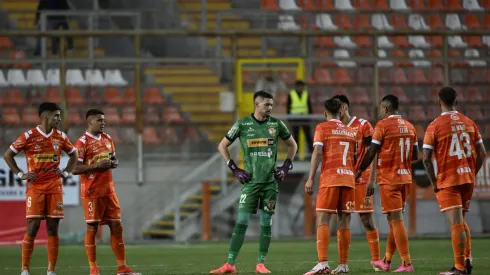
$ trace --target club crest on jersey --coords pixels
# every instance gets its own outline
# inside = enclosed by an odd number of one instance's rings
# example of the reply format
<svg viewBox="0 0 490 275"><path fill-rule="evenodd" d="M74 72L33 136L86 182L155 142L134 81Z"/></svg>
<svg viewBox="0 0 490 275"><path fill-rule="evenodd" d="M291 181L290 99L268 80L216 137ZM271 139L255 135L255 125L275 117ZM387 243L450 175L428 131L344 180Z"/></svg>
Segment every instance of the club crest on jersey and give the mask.
<svg viewBox="0 0 490 275"><path fill-rule="evenodd" d="M274 128L269 128L268 131L271 136L275 136L276 132L276 129Z"/></svg>
<svg viewBox="0 0 490 275"><path fill-rule="evenodd" d="M55 139L53 140L52 141L52 145L54 150L57 151L58 151L60 146L59 141L60 140Z"/></svg>
<svg viewBox="0 0 490 275"><path fill-rule="evenodd" d="M452 116L451 114L451 119L454 120L459 120L459 116L453 114Z"/></svg>
<svg viewBox="0 0 490 275"><path fill-rule="evenodd" d="M57 205L58 210L63 210L63 203L62 202L58 202Z"/></svg>
<svg viewBox="0 0 490 275"><path fill-rule="evenodd" d="M108 150L112 150L112 146L110 142L108 141L106 141L105 145Z"/></svg>

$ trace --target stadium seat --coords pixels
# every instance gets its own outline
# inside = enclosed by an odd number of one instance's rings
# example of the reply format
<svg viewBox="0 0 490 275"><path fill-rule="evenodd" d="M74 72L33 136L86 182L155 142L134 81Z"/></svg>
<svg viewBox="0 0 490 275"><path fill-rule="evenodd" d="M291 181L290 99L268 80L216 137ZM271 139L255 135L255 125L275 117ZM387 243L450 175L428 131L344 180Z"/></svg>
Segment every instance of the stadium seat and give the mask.
<svg viewBox="0 0 490 275"><path fill-rule="evenodd" d="M444 4L443 6L442 0L428 0L427 8L431 9L432 10L441 10L445 9ZM414 2L418 2L419 5L423 5L422 4L424 0L418 0Z"/></svg>
<svg viewBox="0 0 490 275"><path fill-rule="evenodd" d="M335 0L334 5L335 9L340 10L354 10L354 7L352 5L350 0L344 0L338 1L340 0Z"/></svg>
<svg viewBox="0 0 490 275"><path fill-rule="evenodd" d="M423 16L420 14L410 14L408 18L408 24L412 29L417 30L428 30L430 29L428 25L426 23Z"/></svg>
<svg viewBox="0 0 490 275"><path fill-rule="evenodd" d="M137 135L136 131L134 127L126 127L120 130L122 140L127 144L136 144L137 139Z"/></svg>
<svg viewBox="0 0 490 275"><path fill-rule="evenodd" d="M136 111L135 107L129 106L127 106L122 109L122 121L124 124L128 124L132 125L136 124Z"/></svg>
<svg viewBox="0 0 490 275"><path fill-rule="evenodd" d="M279 10L279 8L277 4L276 0L261 0L261 9L268 10Z"/></svg>
<svg viewBox="0 0 490 275"><path fill-rule="evenodd" d="M4 74L0 69L0 87L5 87L9 86L9 84L7 80L4 75Z"/></svg>
<svg viewBox="0 0 490 275"><path fill-rule="evenodd" d="M11 125L17 125L21 124L21 119L16 109L14 108L4 108L2 111L2 120L4 124Z"/></svg>
<svg viewBox="0 0 490 275"><path fill-rule="evenodd" d="M22 124L27 125L35 125L39 123L39 118L37 110L35 108L27 107L22 110L22 117L21 115L22 120Z"/></svg>
<svg viewBox="0 0 490 275"><path fill-rule="evenodd" d="M427 79L423 70L424 69L417 68L413 68L415 69L411 69L409 73L409 80L412 84L419 85L425 85L429 83Z"/></svg>
<svg viewBox="0 0 490 275"><path fill-rule="evenodd" d="M102 75L101 71L98 69L89 69L85 71L85 78L88 86L93 86L97 87L100 86L104 86L107 84L105 80Z"/></svg>
<svg viewBox="0 0 490 275"><path fill-rule="evenodd" d="M87 84L80 69L68 69L66 73L66 81L67 85L72 86L86 86Z"/></svg>
<svg viewBox="0 0 490 275"><path fill-rule="evenodd" d="M397 11L403 11L411 9L407 6L405 0L389 0L390 4L390 8Z"/></svg>
<svg viewBox="0 0 490 275"><path fill-rule="evenodd" d="M88 104L97 105L104 103L103 102L103 95L102 90L101 90L97 88L88 88L85 92L85 99Z"/></svg>
<svg viewBox="0 0 490 275"><path fill-rule="evenodd" d="M10 59L14 60L17 59L24 59L26 58L24 52L22 51L16 50L14 50L10 52ZM28 63L14 63L12 66L12 67L17 68L28 69L32 67L32 65Z"/></svg>
<svg viewBox="0 0 490 275"><path fill-rule="evenodd" d="M339 85L350 85L354 84L350 76L349 77L349 72L345 69L335 69L333 74L334 82L335 83Z"/></svg>
<svg viewBox="0 0 490 275"><path fill-rule="evenodd" d="M25 96L27 103L28 101L30 105L38 105L44 102L44 91L41 91L41 89L33 88L29 89L28 88L25 92Z"/></svg>
<svg viewBox="0 0 490 275"><path fill-rule="evenodd" d="M112 125L116 125L121 124L121 118L117 109L118 108L112 107L105 107L103 111L105 115L105 118L108 124Z"/></svg>
<svg viewBox="0 0 490 275"><path fill-rule="evenodd" d="M28 86L28 84L24 75L23 71L20 69L10 69L7 74L7 80L9 85L15 87L24 87Z"/></svg>
<svg viewBox="0 0 490 275"><path fill-rule="evenodd" d="M395 47L400 48L411 48L412 46L409 42L407 38L407 36L401 35L396 35L395 37L394 35L392 39L391 37L391 40L395 46Z"/></svg>
<svg viewBox="0 0 490 275"><path fill-rule="evenodd" d="M395 29L402 30L409 30L410 28L405 19L404 15L396 14L395 14L391 16L391 24Z"/></svg>
<svg viewBox="0 0 490 275"><path fill-rule="evenodd" d="M374 7L372 7L369 0L353 0L353 7L357 10L370 10Z"/></svg>
<svg viewBox="0 0 490 275"><path fill-rule="evenodd" d="M467 105L465 114L473 120L478 121L486 120L485 119L484 115L479 105Z"/></svg>
<svg viewBox="0 0 490 275"><path fill-rule="evenodd" d="M372 84L373 82L373 69L371 68L358 68L356 71L356 79L359 84L368 85Z"/></svg>
<svg viewBox="0 0 490 275"><path fill-rule="evenodd" d="M399 68L395 68L392 72L392 75L391 79L392 83L399 85L405 85L409 83L405 72L404 69Z"/></svg>
<svg viewBox="0 0 490 275"><path fill-rule="evenodd" d="M160 117L161 117L158 110L155 106L148 106L143 109L143 120L145 125L150 124L155 124L160 123Z"/></svg>
<svg viewBox="0 0 490 275"><path fill-rule="evenodd" d="M444 83L444 76L443 69L441 68L430 68L428 74L428 80L430 84L439 85L443 85Z"/></svg>
<svg viewBox="0 0 490 275"><path fill-rule="evenodd" d="M484 67L487 65L486 61L482 60L477 60L480 58L480 54L479 54L478 50L474 49L466 49L464 55L464 57L469 58L478 59L476 60L467 60L469 66L474 67ZM469 42L468 44L471 46L471 45ZM480 38L478 37L477 37L478 39Z"/></svg>
<svg viewBox="0 0 490 275"><path fill-rule="evenodd" d="M319 66L324 68L325 67L331 67L336 66L335 63L331 62L330 59L325 60L319 61ZM315 55L318 57L330 57L330 52L326 50L319 50L315 52Z"/></svg>
<svg viewBox="0 0 490 275"><path fill-rule="evenodd" d="M59 86L60 84L60 70L58 69L48 69L46 73L46 84L49 86Z"/></svg>
<svg viewBox="0 0 490 275"><path fill-rule="evenodd" d="M165 104L165 101L161 94L160 89L161 88L157 88L153 87L154 88L149 88L145 89L143 99L143 103L146 104Z"/></svg>
<svg viewBox="0 0 490 275"><path fill-rule="evenodd" d="M125 104L127 104L134 105L136 101L136 93L134 89L132 88L125 88L123 94L123 99Z"/></svg>
<svg viewBox="0 0 490 275"><path fill-rule="evenodd" d="M430 101L434 103L438 102L439 98L438 96L439 92L439 89L438 88L434 88L430 90L429 95L428 97Z"/></svg>
<svg viewBox="0 0 490 275"><path fill-rule="evenodd" d="M172 127L163 127L161 133L161 135L165 144L175 144L179 142L179 139L174 128Z"/></svg>
<svg viewBox="0 0 490 275"><path fill-rule="evenodd" d="M299 0L299 7L304 10L315 10L317 9L315 1L311 0Z"/></svg>
<svg viewBox="0 0 490 275"><path fill-rule="evenodd" d="M410 67L413 65L412 62L406 60L398 61L395 59L406 59L405 52L399 49L394 49L391 51L391 55L397 67Z"/></svg>
<svg viewBox="0 0 490 275"><path fill-rule="evenodd" d="M281 30L298 30L302 28L296 23L296 22L293 16L289 15L279 15L278 21L277 28Z"/></svg>
<svg viewBox="0 0 490 275"><path fill-rule="evenodd" d="M58 104L61 102L61 98L59 90L54 88L47 88L46 91L44 98L44 101L53 102Z"/></svg>
<svg viewBox="0 0 490 275"><path fill-rule="evenodd" d="M104 100L107 104L114 105L119 105L124 104L124 101L120 94L120 92L118 88L105 88L104 91Z"/></svg>
<svg viewBox="0 0 490 275"><path fill-rule="evenodd" d="M128 85L128 81L125 80L122 75L120 70L116 69L114 70L107 70L104 72L104 76L106 84L110 86L124 86Z"/></svg>
<svg viewBox="0 0 490 275"><path fill-rule="evenodd" d="M318 28L328 30L338 30L338 27L333 23L332 18L329 14L317 14L315 20L315 24Z"/></svg>
<svg viewBox="0 0 490 275"><path fill-rule="evenodd" d="M377 61L377 66L381 68L386 67L393 67L393 61L389 60L387 60L387 54L385 50L378 50L378 56L380 60Z"/></svg>
<svg viewBox="0 0 490 275"><path fill-rule="evenodd" d="M353 90L352 97L350 97L350 98L353 103L360 104L368 104L372 103L372 101L365 88L358 87Z"/></svg>
<svg viewBox="0 0 490 275"><path fill-rule="evenodd" d="M333 0L320 0L316 2L319 9L324 10L333 10L334 8L334 7L331 1L335 1Z"/></svg>
<svg viewBox="0 0 490 275"><path fill-rule="evenodd" d="M482 44L481 36L479 35L474 35L472 36L465 36L464 39L465 42L469 47L480 48L484 46L483 42Z"/></svg>
<svg viewBox="0 0 490 275"><path fill-rule="evenodd" d="M328 48L334 48L338 46L334 43L332 36L319 36L318 38L317 36L316 42L315 40L316 45L321 47Z"/></svg>
<svg viewBox="0 0 490 275"><path fill-rule="evenodd" d="M21 92L17 89L7 89L3 103L7 106L21 106L26 105L26 101L23 96L22 98Z"/></svg>
<svg viewBox="0 0 490 275"><path fill-rule="evenodd" d="M242 71L242 84L245 85L252 85L256 82L255 81L252 76L251 72L246 71Z"/></svg>
<svg viewBox="0 0 490 275"><path fill-rule="evenodd" d="M106 130L106 133L109 134L109 135L113 141L114 144L119 145L117 144L122 144L124 143L120 136L118 132L115 128L110 128Z"/></svg>
<svg viewBox="0 0 490 275"><path fill-rule="evenodd" d="M411 99L407 96L402 88L398 87L394 87L390 89L390 93L398 97L400 103L404 104L412 102L411 101Z"/></svg>
<svg viewBox="0 0 490 275"><path fill-rule="evenodd" d="M352 60L350 57L349 52L345 49L338 49L334 51L334 58L337 65L337 66L345 68L352 67L357 67L356 62L352 61Z"/></svg>
<svg viewBox="0 0 490 275"><path fill-rule="evenodd" d="M426 120L427 116L424 110L424 106L418 105L413 105L409 107L409 119L415 121L422 121Z"/></svg>
<svg viewBox="0 0 490 275"><path fill-rule="evenodd" d="M447 29L447 28L443 22L439 14L431 14L429 15L428 16L428 24L432 30L443 30Z"/></svg>
<svg viewBox="0 0 490 275"><path fill-rule="evenodd" d="M195 143L199 143L202 139L199 134L198 129L197 127L193 126L189 126L184 129L185 136L185 142Z"/></svg>
<svg viewBox="0 0 490 275"><path fill-rule="evenodd" d="M45 86L46 84L46 80L43 71L39 69L29 69L31 70L27 70L26 79L29 85L36 86Z"/></svg>
<svg viewBox="0 0 490 275"><path fill-rule="evenodd" d="M461 5L460 0L446 0L446 8L453 11L462 11L463 9L463 7Z"/></svg>
<svg viewBox="0 0 490 275"><path fill-rule="evenodd" d="M464 60L457 60L455 61L451 61L449 62L450 66L455 67L466 67L467 65L467 64ZM448 52L448 56L451 57L457 58L459 59L461 57L460 52L460 51L454 49L450 49Z"/></svg>
<svg viewBox="0 0 490 275"><path fill-rule="evenodd" d="M66 90L66 92L67 102L71 105L81 105L85 104L85 101L81 95L79 90L76 88L70 88Z"/></svg>
<svg viewBox="0 0 490 275"><path fill-rule="evenodd" d="M13 49L14 47L14 46L8 37L0 37L0 49Z"/></svg>
<svg viewBox="0 0 490 275"><path fill-rule="evenodd" d="M419 49L411 49L409 52L409 57L412 59L421 59L425 58L423 51ZM413 60L412 62L415 67L430 67L431 65L431 63L429 61L425 60Z"/></svg>
<svg viewBox="0 0 490 275"><path fill-rule="evenodd" d="M314 81L318 84L325 85L329 85L333 83L332 77L331 76L328 70L324 69L317 69L316 71L315 69Z"/></svg>
<svg viewBox="0 0 490 275"><path fill-rule="evenodd" d="M162 122L167 123L183 123L184 121L178 109L178 107L174 106L170 106L168 105L163 108L162 117Z"/></svg>
<svg viewBox="0 0 490 275"><path fill-rule="evenodd" d="M484 98L483 98L481 93L479 89L475 87L467 87L466 90L464 98L467 99L464 101L472 103L477 103L484 102Z"/></svg>
<svg viewBox="0 0 490 275"><path fill-rule="evenodd" d="M350 20L349 15L344 14L340 14L335 16L335 25L339 28L343 30L350 30L354 29L354 27Z"/></svg>
<svg viewBox="0 0 490 275"><path fill-rule="evenodd" d="M368 112L368 111L364 105L355 105L354 107L353 105L351 109L352 113L351 115L354 115L361 118L368 120L372 119L371 118L370 112Z"/></svg>
<svg viewBox="0 0 490 275"><path fill-rule="evenodd" d="M466 70L462 69L459 69L453 68L451 69L450 70L450 84L457 85L465 84L467 83Z"/></svg>
<svg viewBox="0 0 490 275"><path fill-rule="evenodd" d="M297 6L296 2L293 0L278 0L279 8L282 10L301 10L301 8Z"/></svg>
<svg viewBox="0 0 490 275"><path fill-rule="evenodd" d="M362 14L360 15L356 15L354 18L354 27L358 30L366 29L367 30L372 30L373 28L373 26L371 24L367 15L362 15Z"/></svg>
<svg viewBox="0 0 490 275"><path fill-rule="evenodd" d="M73 108L71 108L70 110L69 108L69 112L68 121L69 125L82 125L84 124L84 120L81 118L80 113L77 109Z"/></svg>
<svg viewBox="0 0 490 275"><path fill-rule="evenodd" d="M143 137L143 141L145 144L152 145L157 145L162 143L162 140L159 138L157 133L154 127L145 127L144 126L142 135Z"/></svg>
<svg viewBox="0 0 490 275"><path fill-rule="evenodd" d="M479 29L481 28L478 17L474 14L468 14L470 15L465 15L464 20L464 25L469 29Z"/></svg>
<svg viewBox="0 0 490 275"><path fill-rule="evenodd" d="M443 65L442 60L442 54L440 50L433 49L428 52L427 56L433 58L437 58L441 60L431 60L432 66L441 66Z"/></svg>

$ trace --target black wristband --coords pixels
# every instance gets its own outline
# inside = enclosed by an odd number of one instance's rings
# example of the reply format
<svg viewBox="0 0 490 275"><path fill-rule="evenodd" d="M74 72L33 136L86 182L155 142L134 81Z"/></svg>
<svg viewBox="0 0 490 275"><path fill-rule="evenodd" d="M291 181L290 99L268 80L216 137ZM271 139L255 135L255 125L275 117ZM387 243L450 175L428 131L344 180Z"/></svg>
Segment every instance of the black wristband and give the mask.
<svg viewBox="0 0 490 275"><path fill-rule="evenodd" d="M228 165L228 166L233 172L238 169L237 165L235 163L232 159L230 159L227 165Z"/></svg>
<svg viewBox="0 0 490 275"><path fill-rule="evenodd" d="M288 158L287 158L284 163L284 166L288 167L288 170L292 170L293 166L292 164L292 160Z"/></svg>

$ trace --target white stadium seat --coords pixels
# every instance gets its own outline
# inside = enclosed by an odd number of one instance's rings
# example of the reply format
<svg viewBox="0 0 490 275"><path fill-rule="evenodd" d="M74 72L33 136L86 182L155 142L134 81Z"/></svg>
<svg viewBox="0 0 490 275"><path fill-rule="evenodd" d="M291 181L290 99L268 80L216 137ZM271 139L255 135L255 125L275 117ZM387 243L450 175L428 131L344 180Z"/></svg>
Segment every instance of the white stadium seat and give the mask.
<svg viewBox="0 0 490 275"><path fill-rule="evenodd" d="M405 2L405 0L390 0L390 8L394 10L410 10L410 9Z"/></svg>
<svg viewBox="0 0 490 275"><path fill-rule="evenodd" d="M0 69L0 87L4 87L8 86L8 83L5 77L3 72Z"/></svg>
<svg viewBox="0 0 490 275"><path fill-rule="evenodd" d="M46 84L49 86L59 86L60 84L60 70L58 69L48 69L46 73Z"/></svg>
<svg viewBox="0 0 490 275"><path fill-rule="evenodd" d="M107 84L111 86L124 86L128 85L128 83L123 77L120 70L116 69L117 70L106 70L104 73L104 77Z"/></svg>
<svg viewBox="0 0 490 275"><path fill-rule="evenodd" d="M295 21L293 16L289 15L279 15L279 20L277 28L283 30L297 30L301 29L299 25L297 25Z"/></svg>
<svg viewBox="0 0 490 275"><path fill-rule="evenodd" d="M7 79L10 86L19 87L24 87L28 86L28 84L24 75L23 71L20 69L10 69L8 72Z"/></svg>
<svg viewBox="0 0 490 275"><path fill-rule="evenodd" d="M43 70L38 69L32 69L28 70L26 75L28 84L34 86L44 86L46 85L46 81Z"/></svg>
<svg viewBox="0 0 490 275"><path fill-rule="evenodd" d="M358 46L352 41L352 40L350 36L335 36L334 38L334 42L339 46L343 48L354 48Z"/></svg>
<svg viewBox="0 0 490 275"><path fill-rule="evenodd" d="M480 57L479 53L476 49L472 49L470 48L465 50L464 56L468 58L478 58ZM481 60L467 60L468 64L472 67L485 67L487 63L485 61Z"/></svg>
<svg viewBox="0 0 490 275"><path fill-rule="evenodd" d="M461 23L458 15L456 14L450 14L446 15L445 25L451 30L465 30L468 28L462 24ZM449 36L448 39L448 43L451 47L456 48L463 48L468 47L467 43L465 42L464 41L460 35L457 35L453 36Z"/></svg>
<svg viewBox="0 0 490 275"><path fill-rule="evenodd" d="M379 30L394 30L393 26L391 26L391 25L386 17L386 15L382 14L374 14L371 18L371 23L373 26L375 28Z"/></svg>
<svg viewBox="0 0 490 275"><path fill-rule="evenodd" d="M377 66L380 67L391 67L393 66L393 62L389 60L380 60L377 62ZM384 59L387 58L387 54L386 51L382 50L378 50L378 56L380 59Z"/></svg>
<svg viewBox="0 0 490 275"><path fill-rule="evenodd" d="M86 86L87 83L86 82L80 69L68 69L66 75L66 81L67 85L72 86Z"/></svg>
<svg viewBox="0 0 490 275"><path fill-rule="evenodd" d="M88 86L104 86L106 85L106 81L104 79L100 70L98 69L89 69L85 71L85 78Z"/></svg>
<svg viewBox="0 0 490 275"><path fill-rule="evenodd" d="M463 0L463 7L468 10L473 11L479 10L483 10L483 8L479 5L478 0Z"/></svg>
<svg viewBox="0 0 490 275"><path fill-rule="evenodd" d="M352 5L350 1L351 0L335 0L335 6L334 4L335 9L340 10L353 10L355 9Z"/></svg>
<svg viewBox="0 0 490 275"><path fill-rule="evenodd" d="M347 67L347 68L356 66L356 64L355 62L350 60L349 52L347 50L343 49L338 49L334 51L334 59L336 60L336 64L340 67Z"/></svg>
<svg viewBox="0 0 490 275"><path fill-rule="evenodd" d="M316 24L320 29L331 30L338 30L338 27L334 24L330 15L328 14L318 14L316 17Z"/></svg>
<svg viewBox="0 0 490 275"><path fill-rule="evenodd" d="M294 0L279 0L279 5L280 9L285 10L301 10L301 8L297 6L297 5Z"/></svg>
<svg viewBox="0 0 490 275"><path fill-rule="evenodd" d="M418 49L411 49L409 52L409 57L414 59L421 58L425 58L425 56L422 50ZM415 67L430 67L432 63L427 60L415 60L411 62L413 63Z"/></svg>

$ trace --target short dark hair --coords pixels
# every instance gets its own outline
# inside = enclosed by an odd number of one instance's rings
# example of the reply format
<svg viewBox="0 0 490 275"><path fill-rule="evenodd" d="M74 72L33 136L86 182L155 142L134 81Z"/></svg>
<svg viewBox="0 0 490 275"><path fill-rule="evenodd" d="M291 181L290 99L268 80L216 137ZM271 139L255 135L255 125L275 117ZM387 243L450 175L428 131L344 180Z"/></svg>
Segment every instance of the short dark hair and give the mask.
<svg viewBox="0 0 490 275"><path fill-rule="evenodd" d="M301 80L297 80L296 82L295 80L295 85L297 86L302 85L300 86L304 86L307 84L305 82Z"/></svg>
<svg viewBox="0 0 490 275"><path fill-rule="evenodd" d="M91 109L87 111L86 115L86 119L88 119L88 117L95 115L104 115L104 112L100 111L102 110L96 109Z"/></svg>
<svg viewBox="0 0 490 275"><path fill-rule="evenodd" d="M331 98L335 98L337 99L342 103L348 105L346 106L350 106L350 103L348 97L342 94L339 94L334 96Z"/></svg>
<svg viewBox="0 0 490 275"><path fill-rule="evenodd" d="M50 102L44 102L42 103L41 103L38 109L38 114L40 117L42 113L46 112L61 111L61 109L56 103Z"/></svg>
<svg viewBox="0 0 490 275"><path fill-rule="evenodd" d="M388 94L382 98L382 102L383 102L387 103L387 107L392 111L397 111L399 107L399 100L397 96L390 94Z"/></svg>
<svg viewBox="0 0 490 275"><path fill-rule="evenodd" d="M331 98L327 100L326 100L324 104L325 108L327 112L333 115L338 115L340 111L341 105L341 103L339 99L335 98Z"/></svg>
<svg viewBox="0 0 490 275"><path fill-rule="evenodd" d="M439 98L445 105L450 106L454 106L457 97L457 93L455 89L451 87L443 87L439 92Z"/></svg>
<svg viewBox="0 0 490 275"><path fill-rule="evenodd" d="M267 92L263 91L257 91L256 93L255 91L254 98L254 102L256 98L259 97L270 99L273 99L273 95Z"/></svg>

